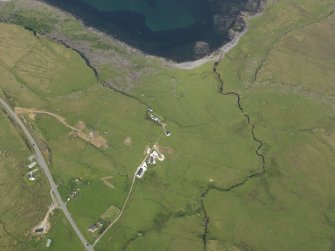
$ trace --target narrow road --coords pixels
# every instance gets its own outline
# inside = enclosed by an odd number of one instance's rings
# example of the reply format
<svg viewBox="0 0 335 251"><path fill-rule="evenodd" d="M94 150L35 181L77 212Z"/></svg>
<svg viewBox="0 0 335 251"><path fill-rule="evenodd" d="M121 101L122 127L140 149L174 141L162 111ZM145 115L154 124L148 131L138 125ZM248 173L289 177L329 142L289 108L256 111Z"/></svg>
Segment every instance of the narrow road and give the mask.
<svg viewBox="0 0 335 251"><path fill-rule="evenodd" d="M109 229L120 219L124 212L131 194L133 190L136 180L137 168L136 169L133 175L133 179L128 193L122 208L119 214L108 226L104 231L95 241L92 246L95 247L97 244ZM157 145L160 139L164 134L166 126L167 125L163 124L162 127L163 132L159 136L154 144L154 146ZM142 161L140 165L140 166L143 165L146 160L149 156L150 153L147 153L145 157Z"/></svg>
<svg viewBox="0 0 335 251"><path fill-rule="evenodd" d="M20 128L24 134L29 143L35 151L35 157L41 168L44 172L47 178L51 188L51 191L57 200L59 206L68 220L72 227L75 232L81 241L83 245L87 251L94 251L93 247L89 244L80 231L73 219L61 197L57 189L57 186L54 181L51 174L47 164L43 156L34 139L24 124L8 104L0 97L0 105L6 113L7 115L11 117Z"/></svg>
<svg viewBox="0 0 335 251"><path fill-rule="evenodd" d="M135 171L130 189L127 196L122 208L119 214L108 226L104 231L95 241L92 246L94 247L100 240L111 227L120 219L123 214L129 199L133 189L135 181L136 181L136 173Z"/></svg>
<svg viewBox="0 0 335 251"><path fill-rule="evenodd" d="M133 190L134 185L136 180L136 178L137 168L136 171L134 173L130 189L129 190L128 194L121 210L119 214L108 226L105 230L95 241L92 246L94 247L100 240L111 227L120 219L123 214L126 207L131 194ZM141 165L145 162L149 155L149 153L148 153L140 165Z"/></svg>

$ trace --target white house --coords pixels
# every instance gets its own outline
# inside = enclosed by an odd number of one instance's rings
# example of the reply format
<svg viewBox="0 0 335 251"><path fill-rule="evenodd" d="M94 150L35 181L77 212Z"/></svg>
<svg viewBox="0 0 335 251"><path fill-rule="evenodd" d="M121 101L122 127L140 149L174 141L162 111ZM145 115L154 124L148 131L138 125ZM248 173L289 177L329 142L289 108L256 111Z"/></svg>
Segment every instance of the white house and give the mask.
<svg viewBox="0 0 335 251"><path fill-rule="evenodd" d="M49 239L47 239L46 247L50 247L52 241L49 237Z"/></svg>
<svg viewBox="0 0 335 251"><path fill-rule="evenodd" d="M34 161L30 163L29 162L28 167L29 169L33 168L37 163L35 162L37 161Z"/></svg>
<svg viewBox="0 0 335 251"><path fill-rule="evenodd" d="M163 161L165 159L164 155L160 153L155 150L153 150L149 156L148 160L148 164L156 164L156 159L160 160L158 161Z"/></svg>
<svg viewBox="0 0 335 251"><path fill-rule="evenodd" d="M28 174L28 178L30 181L34 181L36 178L36 176L32 173L34 172L29 172Z"/></svg>
<svg viewBox="0 0 335 251"><path fill-rule="evenodd" d="M148 163L144 162L138 167L136 174L137 179L138 178L142 178L147 169L147 164Z"/></svg>

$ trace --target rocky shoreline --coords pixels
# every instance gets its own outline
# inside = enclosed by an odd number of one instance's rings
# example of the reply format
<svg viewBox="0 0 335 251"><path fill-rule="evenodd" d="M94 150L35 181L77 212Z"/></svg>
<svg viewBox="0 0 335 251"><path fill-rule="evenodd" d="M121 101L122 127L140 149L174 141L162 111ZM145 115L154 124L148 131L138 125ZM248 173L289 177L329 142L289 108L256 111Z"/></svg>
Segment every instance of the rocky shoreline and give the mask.
<svg viewBox="0 0 335 251"><path fill-rule="evenodd" d="M217 61L237 45L240 39L248 30L248 26L246 25L243 31L236 34L232 40L227 43L226 43L220 48L209 55L197 60L193 61L178 63L173 62L169 62L169 65L180 69L190 70L198 67L209 62Z"/></svg>
<svg viewBox="0 0 335 251"><path fill-rule="evenodd" d="M168 64L171 66L179 69L190 70L198 67L209 62L219 61L226 54L236 46L237 46L242 36L246 34L249 28L248 25L248 21L251 19L261 15L264 12L260 12L249 16L248 14L245 18L245 24L244 29L240 32L236 32L231 40L215 51L213 52L209 55L197 60L179 63L169 61Z"/></svg>

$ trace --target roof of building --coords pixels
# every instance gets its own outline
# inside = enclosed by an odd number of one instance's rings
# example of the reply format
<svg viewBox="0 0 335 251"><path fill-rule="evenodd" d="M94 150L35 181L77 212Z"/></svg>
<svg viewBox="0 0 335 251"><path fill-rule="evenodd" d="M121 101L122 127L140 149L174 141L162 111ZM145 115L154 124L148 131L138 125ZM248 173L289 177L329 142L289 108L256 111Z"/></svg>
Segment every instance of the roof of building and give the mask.
<svg viewBox="0 0 335 251"><path fill-rule="evenodd" d="M29 180L35 180L36 179L35 175L31 172L29 172L28 175Z"/></svg>
<svg viewBox="0 0 335 251"><path fill-rule="evenodd" d="M93 232L97 230L97 226L98 225L94 224L88 227L88 231L89 231Z"/></svg>
<svg viewBox="0 0 335 251"><path fill-rule="evenodd" d="M49 239L47 239L46 247L50 247L52 241L49 237Z"/></svg>
<svg viewBox="0 0 335 251"><path fill-rule="evenodd" d="M37 164L36 161L34 161L28 164L28 168L32 168L33 167Z"/></svg>
<svg viewBox="0 0 335 251"><path fill-rule="evenodd" d="M35 233L40 233L44 231L44 228L37 228L33 231L35 231Z"/></svg>
<svg viewBox="0 0 335 251"><path fill-rule="evenodd" d="M151 157L157 158L159 155L159 153L155 150L151 152L153 153L150 154Z"/></svg>
<svg viewBox="0 0 335 251"><path fill-rule="evenodd" d="M140 168L139 168L137 172L137 176L141 176L141 175L144 170L142 167Z"/></svg>

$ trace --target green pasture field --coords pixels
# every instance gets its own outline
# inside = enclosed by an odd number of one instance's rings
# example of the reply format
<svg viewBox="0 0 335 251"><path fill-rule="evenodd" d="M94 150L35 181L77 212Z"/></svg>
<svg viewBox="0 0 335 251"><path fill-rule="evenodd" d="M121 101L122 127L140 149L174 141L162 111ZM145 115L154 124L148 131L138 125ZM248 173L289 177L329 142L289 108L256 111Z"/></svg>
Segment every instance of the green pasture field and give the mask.
<svg viewBox="0 0 335 251"><path fill-rule="evenodd" d="M50 220L52 227L50 231L46 235L41 243L41 247L37 250L56 250L54 251L62 250L75 251L80 250L84 250L77 236L71 227L69 223L61 211L56 210L52 216ZM49 248L46 247L47 238L52 240L51 244Z"/></svg>
<svg viewBox="0 0 335 251"><path fill-rule="evenodd" d="M135 100L130 99L109 89L96 85L96 80L92 71L84 65L84 61L77 62L77 53L39 37L34 37L32 33L16 26L2 24L7 33L3 35L3 47L9 47L8 51L12 50L18 54L11 57L7 56L2 59L3 71L2 87L5 95L14 106L44 110L60 115L66 119L67 123L73 125L82 120L87 127L98 132L107 140L108 149L99 149L69 134L71 131L51 116L37 114L34 121L26 117L27 122L40 138L46 141L51 154L51 169L64 201L74 189L80 188L79 196L69 201L68 206L79 226L88 239L93 240L93 236L87 231L87 227L96 222L105 211L112 205L121 208L129 189L130 183L134 173L144 157L145 147L153 144L161 132L161 128L145 119L147 107ZM34 59L34 64L39 66L44 65L44 60L49 60L48 66L60 71L56 74L44 74L38 67L22 74L22 79L16 77L18 65L26 65L21 62L22 58L27 62ZM11 39L16 32L22 32L22 38L21 43L36 43L36 47L49 48L50 52L45 52L47 59L42 57L41 62L35 59L41 57L36 56L34 51L25 51L23 45L18 45ZM30 87L37 83L40 78L45 79L46 87L44 94L39 88L35 89ZM113 189L105 185L101 179L107 176L112 176ZM70 182L79 177L82 181L77 187L73 187ZM69 67L58 67L65 58ZM131 139L131 145L127 145L122 142L129 136ZM68 80L69 71L79 72ZM34 76L38 81L27 84L27 79L32 79ZM22 47L22 51L12 49L11 44L15 47ZM15 92L21 88L26 90L22 92ZM56 90L61 85L66 88ZM52 55L55 49L57 55ZM75 90L72 84L77 85ZM16 56L21 60L15 60ZM11 67L7 67L11 63Z"/></svg>
<svg viewBox="0 0 335 251"><path fill-rule="evenodd" d="M207 250L320 250L332 250L334 241L333 208L335 187L331 181L334 176L333 154L334 150L334 119L332 107L331 86L334 71L332 37L333 3L329 1L323 3L282 1L277 3L269 4L264 14L250 21L250 29L237 47L227 55L218 68L224 82L226 91L237 91L241 96L241 104L256 126L255 133L264 143L263 152L266 158L266 172L262 177L251 180L236 190L225 192L214 189L209 191L203 201L210 220ZM169 203L165 201L174 193L186 194L190 191L198 191L194 196L184 200L194 201L195 209L199 204L199 193L207 187L204 178L201 184L198 180L212 174L216 188L224 188L230 173L221 166L216 170L212 163L189 165L199 158L202 162L209 156L205 149L208 145L210 151L215 151L214 147L209 145L211 132L222 142L216 146L222 151L222 155L214 154L211 159L216 158L213 164L225 163L224 152L236 146L244 146L239 142L224 140L225 132L234 139L239 139L223 124L218 123L218 118L229 121L233 129L246 140L246 135L237 130L245 127L233 123L232 114L235 106L230 97L218 94L218 83L211 72L212 65L208 64L192 71L162 70L147 76L133 93L163 114L175 137L163 139L161 143L174 148L174 154L184 147L181 161L175 156L162 165L154 174L155 178L148 181L169 191L166 196L162 196L156 186L154 194L147 198L153 204L161 204L162 210L176 216L176 208L172 209L179 202ZM128 224L123 222L128 217L123 218L108 241L101 243L101 250L107 249L103 244L112 243L112 239L130 232L134 222L143 221L142 226L135 228L125 244L115 243L115 247L121 250L135 250L149 248L144 245L149 243L153 246L157 243L169 250L171 246L163 241L166 235L176 233L172 231L162 236L161 232L150 229L153 219L145 219L147 214L136 211L131 215L127 215L130 219ZM240 162L254 151L247 153L234 150L227 157L237 155ZM211 120L221 129L221 134L209 125ZM249 171L260 167L249 160ZM188 145L192 147L190 160L185 153ZM198 143L196 138L204 135L207 142ZM306 62L316 66L314 71L309 67L304 67ZM137 237L138 229L148 233ZM294 48L289 42L297 36ZM292 83L300 88L288 89ZM193 241L199 240L199 233L193 237ZM303 38L312 34L312 41ZM242 179L247 173L241 173L238 177ZM216 183L221 174L225 178ZM313 75L318 81L308 78ZM136 202L130 201L129 208ZM170 177L174 177L170 182L166 182ZM300 57L295 57L297 53L301 53ZM235 107L235 116L239 112ZM316 36L320 32L323 37ZM281 67L285 68L281 75Z"/></svg>
<svg viewBox="0 0 335 251"><path fill-rule="evenodd" d="M239 43L220 63L217 69L224 83L224 90L240 93L242 107L255 126L254 134L264 143L260 152L265 155L265 173L251 179L230 191L226 190L243 181L249 176L262 171L261 158L255 154L258 144L252 139L251 126L238 108L235 97L219 94L219 83L212 70L213 62L192 70L180 70L161 65L153 66L154 59L134 60L136 67L122 69L127 72L150 65L151 70L139 78L138 83L130 92L142 102L98 85L98 80L77 53L33 34L17 26L0 24L0 29L7 31L0 34L0 48L7 48L0 59L0 87L13 106L46 110L63 116L71 126L82 120L91 129L99 132L107 141L108 148L97 148L70 134L70 130L50 116L37 114L35 121L25 118L38 136L46 141L51 153L51 170L64 201L74 189L79 189L79 195L68 202L68 207L82 232L92 242L96 236L87 231L88 226L96 222L111 205L121 208L129 190L134 172L143 159L145 147L153 144L161 133L159 126L146 119L147 105L163 117L172 135L162 137L158 143L167 160L150 167L143 179L137 179L124 215L106 234L96 246L97 250L333 250L335 241L334 184L335 117L333 112L334 50L332 43L334 36L334 1L282 1L268 2L265 13L250 20L249 30ZM120 77L120 70L103 63L99 69L100 78L113 79L121 85L128 85ZM56 215L50 235L62 236L61 227L68 228L61 215ZM82 25L69 19L65 25L68 33ZM114 188L105 185L101 178L110 176ZM64 250L59 241L55 241L53 250ZM130 146L122 142L128 137L132 138ZM205 239L205 216L209 219ZM120 51L120 58L129 55ZM81 182L73 183L78 177Z"/></svg>

